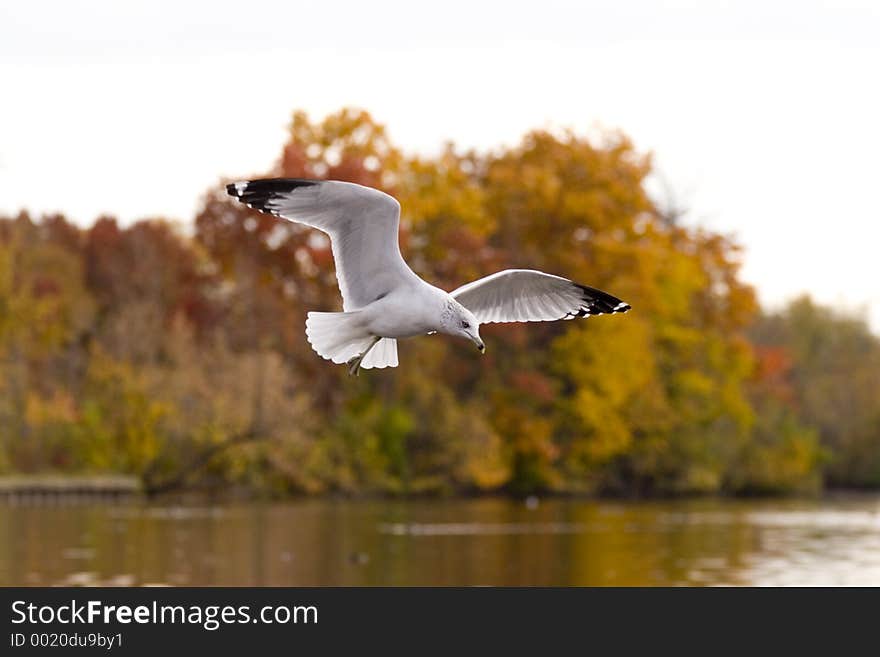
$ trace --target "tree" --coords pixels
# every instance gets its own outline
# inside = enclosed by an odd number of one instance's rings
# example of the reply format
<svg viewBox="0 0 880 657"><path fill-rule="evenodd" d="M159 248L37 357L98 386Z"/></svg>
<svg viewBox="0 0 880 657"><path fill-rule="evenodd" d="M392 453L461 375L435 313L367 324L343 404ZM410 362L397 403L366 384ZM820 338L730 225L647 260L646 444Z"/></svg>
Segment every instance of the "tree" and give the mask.
<svg viewBox="0 0 880 657"><path fill-rule="evenodd" d="M644 187L653 165L623 134L611 132L589 140L571 131L531 131L516 146L487 153L460 150L450 143L435 157L406 156L365 110L345 109L316 121L297 111L277 163L262 175L346 180L383 189L401 200L401 251L417 273L447 290L506 267L538 268L607 290L633 304L630 314L573 321L485 326L488 354L480 359L465 345L436 336L401 343L401 367L353 377L317 357L304 337L306 312L340 309L329 240L311 229L250 210L227 196L219 183L206 193L191 238L170 222L146 219L125 227L105 216L83 231L59 216L0 218L0 468L8 470L121 471L140 475L152 491L185 486L237 486L267 494L338 492L399 494L504 491L523 495L536 491L627 494L778 493L815 487L823 467L831 484L880 485L879 342L860 321L834 315L803 300L779 315L759 316L754 291L739 278L741 251L730 237L694 227L656 204Z"/></svg>
<svg viewBox="0 0 880 657"><path fill-rule="evenodd" d="M880 339L871 333L864 319L840 314L833 309L816 305L808 296L793 300L782 312L763 316L751 331L752 338L768 356L784 362L774 377L788 407L817 432L829 458L824 471L831 485L880 486Z"/></svg>

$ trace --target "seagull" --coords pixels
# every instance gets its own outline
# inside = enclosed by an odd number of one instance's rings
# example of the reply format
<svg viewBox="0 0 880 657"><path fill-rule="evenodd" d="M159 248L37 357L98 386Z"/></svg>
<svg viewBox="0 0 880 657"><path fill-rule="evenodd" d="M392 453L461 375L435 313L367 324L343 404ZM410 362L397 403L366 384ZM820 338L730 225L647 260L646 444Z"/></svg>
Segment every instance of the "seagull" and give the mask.
<svg viewBox="0 0 880 657"><path fill-rule="evenodd" d="M376 189L349 182L283 178L238 181L227 185L227 193L253 209L323 231L329 236L343 305L343 312L308 312L305 331L312 348L323 358L338 364L347 364L351 375L357 375L360 369L398 367L397 340L427 334L441 333L470 340L482 354L486 349L478 331L482 323L566 320L600 314L625 313L631 306L610 294L555 275L529 269L509 269L495 273L447 292L428 283L412 271L401 255L398 240L400 205L395 198Z"/></svg>

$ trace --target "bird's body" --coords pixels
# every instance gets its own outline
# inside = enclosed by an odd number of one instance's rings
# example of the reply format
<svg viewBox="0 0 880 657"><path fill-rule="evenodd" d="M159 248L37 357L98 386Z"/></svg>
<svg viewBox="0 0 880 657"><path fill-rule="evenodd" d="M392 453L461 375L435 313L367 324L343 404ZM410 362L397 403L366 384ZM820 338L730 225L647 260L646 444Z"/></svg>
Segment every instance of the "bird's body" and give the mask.
<svg viewBox="0 0 880 657"><path fill-rule="evenodd" d="M357 312L362 315L364 328L372 335L397 339L402 339L439 331L438 319L451 299L446 292L421 280L418 280L395 289ZM417 298L421 301L417 304L411 303L413 298Z"/></svg>
<svg viewBox="0 0 880 657"><path fill-rule="evenodd" d="M479 323L518 321L546 321L628 311L629 305L604 292L553 275L531 270L505 270L468 284L449 293L424 281L410 269L400 254L397 238L400 206L394 198L374 189L346 182L293 179L265 179L228 184L227 192L255 209L322 230L330 236L344 312L309 312L306 327L308 340L318 354L337 363L348 363L352 374L363 368L397 367L397 340L436 332L468 338L483 352L485 347L479 335Z"/></svg>

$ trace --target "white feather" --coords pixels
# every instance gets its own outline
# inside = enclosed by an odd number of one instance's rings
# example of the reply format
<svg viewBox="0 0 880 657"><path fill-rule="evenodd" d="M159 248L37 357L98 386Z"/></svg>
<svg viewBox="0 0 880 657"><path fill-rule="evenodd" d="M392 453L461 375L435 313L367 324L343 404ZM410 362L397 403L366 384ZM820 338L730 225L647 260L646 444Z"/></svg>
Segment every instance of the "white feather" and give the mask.
<svg viewBox="0 0 880 657"><path fill-rule="evenodd" d="M602 291L576 284L568 279L534 270L511 269L502 271L469 283L449 293L482 323L509 322L550 321L601 313L624 312L629 309L629 305Z"/></svg>
<svg viewBox="0 0 880 657"><path fill-rule="evenodd" d="M309 312L307 316L306 329L307 339L317 353L324 358L338 364L345 363L368 348L374 338L365 330L357 312L346 313Z"/></svg>
<svg viewBox="0 0 880 657"><path fill-rule="evenodd" d="M384 338L377 342L364 358L360 366L365 369L375 368L398 367L397 347L397 343L396 339Z"/></svg>
<svg viewBox="0 0 880 657"><path fill-rule="evenodd" d="M329 235L345 312L362 308L404 283L418 278L404 261L399 250L398 237L400 205L394 198L375 189L347 182L326 181L309 186L298 187L287 193L273 196L265 205L265 210L291 221L317 228ZM236 183L236 190L243 194L237 185L248 183Z"/></svg>

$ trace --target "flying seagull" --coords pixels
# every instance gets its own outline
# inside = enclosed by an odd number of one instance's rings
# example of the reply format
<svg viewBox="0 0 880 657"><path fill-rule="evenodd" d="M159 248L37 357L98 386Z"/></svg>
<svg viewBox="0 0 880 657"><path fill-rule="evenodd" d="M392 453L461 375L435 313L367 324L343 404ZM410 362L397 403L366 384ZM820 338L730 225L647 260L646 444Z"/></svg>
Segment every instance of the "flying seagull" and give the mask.
<svg viewBox="0 0 880 657"><path fill-rule="evenodd" d="M397 367L397 340L424 334L441 333L470 339L482 353L486 350L478 331L480 324L498 322L553 321L628 311L630 306L614 296L558 276L532 270L508 269L474 281L448 293L424 281L409 268L401 254L398 242L400 205L394 198L378 190L349 182L275 178L235 182L227 186L227 193L254 209L320 230L329 235L344 312L308 312L305 335L317 354L338 364L347 363L351 374L357 374L359 369Z"/></svg>

